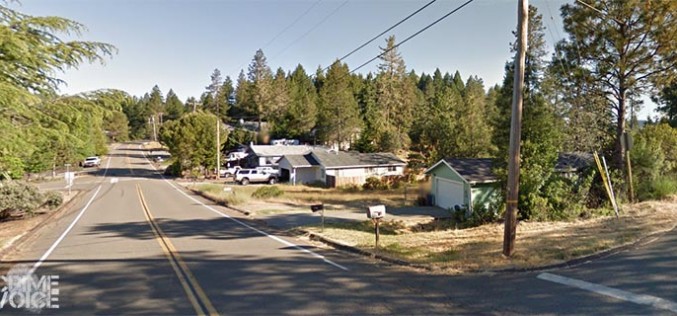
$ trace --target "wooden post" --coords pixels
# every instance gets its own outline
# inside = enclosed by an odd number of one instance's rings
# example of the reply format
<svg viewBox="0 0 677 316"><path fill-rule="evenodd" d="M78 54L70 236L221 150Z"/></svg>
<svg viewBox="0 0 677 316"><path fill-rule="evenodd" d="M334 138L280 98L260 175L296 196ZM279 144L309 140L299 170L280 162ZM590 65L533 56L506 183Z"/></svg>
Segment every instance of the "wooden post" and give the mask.
<svg viewBox="0 0 677 316"><path fill-rule="evenodd" d="M507 195L504 234L503 255L510 257L514 251L514 245L516 237L516 229L517 207L519 187L520 149L520 142L522 111L523 97L524 72L528 35L528 0L519 0L518 5L518 45L514 63L514 80L510 138L510 145L508 165Z"/></svg>
<svg viewBox="0 0 677 316"><path fill-rule="evenodd" d="M374 220L375 224L375 249L378 250L379 246L379 227L380 219L376 219Z"/></svg>

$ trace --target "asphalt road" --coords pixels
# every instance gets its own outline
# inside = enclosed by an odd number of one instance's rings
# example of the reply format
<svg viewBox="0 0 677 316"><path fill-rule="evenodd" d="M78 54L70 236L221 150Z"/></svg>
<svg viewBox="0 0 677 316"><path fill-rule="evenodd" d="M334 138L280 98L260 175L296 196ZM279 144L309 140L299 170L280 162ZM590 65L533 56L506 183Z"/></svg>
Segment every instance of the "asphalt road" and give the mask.
<svg viewBox="0 0 677 316"><path fill-rule="evenodd" d="M4 266L21 266L40 275L58 275L58 309L41 310L41 314L87 315L92 314L217 314L228 315L308 314L313 315L358 314L589 314L677 314L677 298L677 234L670 232L651 244L577 267L540 272L477 274L450 276L386 265L381 262L347 253L318 247L295 238L281 235L247 219L241 214L213 205L178 188L173 182L163 179L146 160L144 152L135 144L124 144L115 149L97 172L77 180L78 188L87 190L77 206L39 231L3 262ZM32 314L37 311L11 309L5 305L1 312Z"/></svg>

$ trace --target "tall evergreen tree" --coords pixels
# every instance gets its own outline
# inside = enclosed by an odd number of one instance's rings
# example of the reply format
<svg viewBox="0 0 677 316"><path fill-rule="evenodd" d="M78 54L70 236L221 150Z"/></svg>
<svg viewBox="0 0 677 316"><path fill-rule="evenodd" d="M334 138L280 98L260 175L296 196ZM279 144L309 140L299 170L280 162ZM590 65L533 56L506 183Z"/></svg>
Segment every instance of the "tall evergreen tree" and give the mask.
<svg viewBox="0 0 677 316"><path fill-rule="evenodd" d="M548 103L540 88L545 63L544 59L545 53L544 29L541 16L534 6L529 6L529 18L528 49L526 54L522 128L521 140L519 190L518 210L522 218L531 218L536 211L543 211L543 188L553 172L560 147L560 121L556 118L553 105ZM501 163L499 174L505 179L507 175L506 169L508 158L509 136L514 74L514 60L507 63L503 84L496 105L498 113L494 137Z"/></svg>
<svg viewBox="0 0 677 316"><path fill-rule="evenodd" d="M582 82L590 83L595 91L601 92L606 102L607 110L613 114L615 131L613 165L622 170L625 164L622 136L625 131L629 104L633 94L638 95L648 91L655 92L676 76L674 70L677 66L677 42L674 37L677 32L677 1L614 0L593 0L584 5L579 3L567 4L561 7L564 27L568 37L557 45L558 55L566 57L570 63L572 70L570 75L580 77Z"/></svg>
<svg viewBox="0 0 677 316"><path fill-rule="evenodd" d="M273 126L273 130L280 136L285 137L289 137L286 130L279 129L284 125L284 115L287 111L289 104L289 89L285 72L280 66L277 70L272 83L272 96L269 109L268 110L268 120Z"/></svg>
<svg viewBox="0 0 677 316"><path fill-rule="evenodd" d="M350 88L350 75L348 66L337 61L330 66L320 92L320 104L318 116L318 139L329 144L336 144L340 150L344 148L346 144L351 143L359 132L361 124L357 102Z"/></svg>
<svg viewBox="0 0 677 316"><path fill-rule="evenodd" d="M316 122L317 118L317 103L318 103L316 90L311 79L306 73L303 67L299 64L291 74L288 82L289 100L289 104L283 115L284 119L284 129L289 137L296 138L301 138L308 137Z"/></svg>
<svg viewBox="0 0 677 316"><path fill-rule="evenodd" d="M256 114L253 110L252 99L252 87L251 83L247 80L247 76L245 75L244 71L241 71L238 76L237 83L235 90L235 105L231 109L230 115L234 117L252 117Z"/></svg>
<svg viewBox="0 0 677 316"><path fill-rule="evenodd" d="M253 110L257 117L259 130L261 130L261 120L270 118L272 111L273 89L272 85L273 79L272 71L267 64L266 58L262 50L258 49L252 61L249 66L248 79L252 86L251 94L252 98L251 98Z"/></svg>
<svg viewBox="0 0 677 316"><path fill-rule="evenodd" d="M374 152L378 151L377 145L376 143L377 139L376 135L378 132L377 128L380 120L380 114L377 105L377 93L376 82L373 75L370 72L365 79L361 90L358 96L358 102L360 110L360 113L364 126L360 134L360 137L356 145L358 151L363 152Z"/></svg>
<svg viewBox="0 0 677 316"><path fill-rule="evenodd" d="M395 151L406 147L410 144L408 135L413 119L413 106L415 98L414 85L407 73L404 61L395 47L395 36L387 38L387 44L380 57L381 63L378 67L379 71L376 77L376 88L377 100L376 104L381 114L373 123L371 127L375 133L377 148L381 151Z"/></svg>
<svg viewBox="0 0 677 316"><path fill-rule="evenodd" d="M165 108L167 112L165 115L165 120L175 120L179 118L183 115L185 111L185 107L178 97L171 88L166 97L166 102Z"/></svg>

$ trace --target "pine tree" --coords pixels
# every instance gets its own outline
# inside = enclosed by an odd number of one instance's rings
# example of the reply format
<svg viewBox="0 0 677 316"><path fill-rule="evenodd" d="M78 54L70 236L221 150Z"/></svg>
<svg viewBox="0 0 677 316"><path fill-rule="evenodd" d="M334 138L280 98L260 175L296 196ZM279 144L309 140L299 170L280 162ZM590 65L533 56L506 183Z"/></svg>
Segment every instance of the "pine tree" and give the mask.
<svg viewBox="0 0 677 316"><path fill-rule="evenodd" d="M397 51L395 44L395 36L387 38L387 44L380 57L381 61L376 79L377 106L381 115L371 126L375 134L378 151L395 151L407 147L409 143L408 133L413 121L414 85L407 73L404 61Z"/></svg>
<svg viewBox="0 0 677 316"><path fill-rule="evenodd" d="M238 76L237 82L237 86L235 90L235 105L231 109L231 113L228 113L233 117L252 117L256 114L253 110L252 99L252 84L248 81L244 71L241 71Z"/></svg>
<svg viewBox="0 0 677 316"><path fill-rule="evenodd" d="M258 120L258 127L261 132L261 123L263 119L269 119L272 112L273 89L272 85L273 77L271 69L267 66L266 58L262 50L258 49L249 67L248 78L252 86L251 95L252 106Z"/></svg>
<svg viewBox="0 0 677 316"><path fill-rule="evenodd" d="M312 81L305 71L303 67L299 64L289 78L288 84L289 94L289 104L284 114L284 121L283 126L288 136L294 138L301 138L308 137L316 122L317 118L317 93Z"/></svg>
<svg viewBox="0 0 677 316"><path fill-rule="evenodd" d="M355 136L359 133L361 126L361 121L359 115L359 110L356 99L351 90L350 83L350 73L347 65L336 61L331 66L328 71L320 92L320 104L318 116L318 139L329 144L337 144L339 149L345 148L345 144L353 141Z"/></svg>
<svg viewBox="0 0 677 316"><path fill-rule="evenodd" d="M677 1L614 0L606 1L592 0L585 5L578 3L564 5L561 9L564 27L568 37L557 45L558 55L567 57L572 69L569 75L579 77L581 82L589 83L594 91L599 92L605 100L606 111L611 112L615 130L613 158L613 166L624 171L625 162L622 141L632 94L638 95L647 92L656 92L677 76L673 70L677 67L677 42L674 37L677 32ZM597 9L592 10L589 5Z"/></svg>
<svg viewBox="0 0 677 316"><path fill-rule="evenodd" d="M277 70L272 83L272 96L269 109L267 110L269 119L268 120L273 126L274 134L284 137L289 137L286 130L280 129L281 125L284 125L284 115L287 111L289 104L289 89L285 72L280 66Z"/></svg>
<svg viewBox="0 0 677 316"><path fill-rule="evenodd" d="M159 122L161 116L165 113L164 104L164 98L162 93L159 87L156 85L152 88L148 102L148 106L151 112L155 119Z"/></svg>
<svg viewBox="0 0 677 316"><path fill-rule="evenodd" d="M522 218L531 218L536 212L543 211L543 188L552 175L561 145L560 137L560 122L556 117L553 105L548 103L540 88L543 76L545 49L542 20L535 7L530 6L529 13L528 49L526 55L522 127L520 160L521 158L518 209ZM498 114L494 127L494 141L497 147L500 160L499 174L505 179L507 175L506 169L508 158L509 136L514 74L514 60L506 63L504 81L496 103Z"/></svg>
<svg viewBox="0 0 677 316"><path fill-rule="evenodd" d="M374 152L378 151L376 143L377 125L379 120L380 114L377 107L377 92L375 79L370 72L365 79L362 89L359 94L358 103L359 105L361 118L364 123L364 127L360 133L360 137L356 145L358 151L363 152Z"/></svg>
<svg viewBox="0 0 677 316"><path fill-rule="evenodd" d="M165 108L167 112L165 116L165 120L175 120L179 118L183 115L185 111L185 107L178 97L171 88L166 97L166 103Z"/></svg>

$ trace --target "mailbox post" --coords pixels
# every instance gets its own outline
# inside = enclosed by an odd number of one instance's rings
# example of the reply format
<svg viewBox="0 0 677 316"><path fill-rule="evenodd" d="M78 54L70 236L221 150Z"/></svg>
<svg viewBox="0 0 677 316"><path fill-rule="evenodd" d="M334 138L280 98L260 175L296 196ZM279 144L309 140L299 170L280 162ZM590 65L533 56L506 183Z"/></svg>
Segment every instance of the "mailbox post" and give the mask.
<svg viewBox="0 0 677 316"><path fill-rule="evenodd" d="M375 206L368 207L367 212L367 217L372 220L375 226L375 249L378 250L379 240L380 235L379 228L380 221L384 218L386 213L386 209L384 205L379 205Z"/></svg>
<svg viewBox="0 0 677 316"><path fill-rule="evenodd" d="M324 227L324 207L322 203L321 204L317 204L311 205L311 210L313 213L319 211L321 211L321 230L323 233Z"/></svg>
<svg viewBox="0 0 677 316"><path fill-rule="evenodd" d="M71 188L73 184L74 177L74 173L71 173L69 169L71 165L71 164L66 163L68 164L63 165L66 167L65 179L67 184L68 192L69 197L71 194Z"/></svg>

